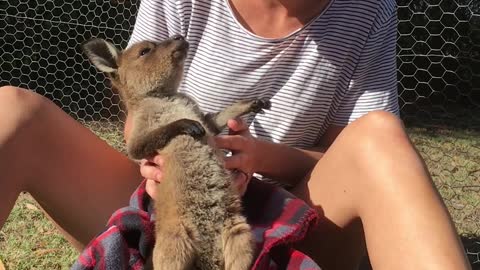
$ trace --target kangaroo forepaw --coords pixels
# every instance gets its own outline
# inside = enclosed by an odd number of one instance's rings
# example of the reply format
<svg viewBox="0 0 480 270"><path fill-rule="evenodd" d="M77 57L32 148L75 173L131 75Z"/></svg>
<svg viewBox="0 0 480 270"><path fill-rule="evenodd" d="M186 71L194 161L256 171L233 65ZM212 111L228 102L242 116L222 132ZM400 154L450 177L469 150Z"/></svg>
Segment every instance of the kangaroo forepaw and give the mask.
<svg viewBox="0 0 480 270"><path fill-rule="evenodd" d="M269 99L265 98L259 98L252 103L250 110L254 113L261 113L265 112L262 110L266 109L270 109L271 107L271 103Z"/></svg>
<svg viewBox="0 0 480 270"><path fill-rule="evenodd" d="M196 139L199 139L205 136L206 132L202 124L197 121L188 119L185 119L186 124L184 131L186 136L187 135L188 135Z"/></svg>
<svg viewBox="0 0 480 270"><path fill-rule="evenodd" d="M127 152L130 157L137 160L156 154L158 150L162 149L171 142L170 141L180 135L185 135L190 136L196 140L202 139L205 136L206 132L203 126L197 121L189 119L180 119L162 127L160 127L146 134L137 137L131 138L131 143L127 143Z"/></svg>

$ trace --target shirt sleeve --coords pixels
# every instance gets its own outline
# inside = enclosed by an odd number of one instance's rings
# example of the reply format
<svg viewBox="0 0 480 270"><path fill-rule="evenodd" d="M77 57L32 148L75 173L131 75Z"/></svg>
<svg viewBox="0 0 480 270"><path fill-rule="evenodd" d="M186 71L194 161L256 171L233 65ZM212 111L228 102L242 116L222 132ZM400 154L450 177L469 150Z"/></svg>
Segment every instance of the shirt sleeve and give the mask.
<svg viewBox="0 0 480 270"><path fill-rule="evenodd" d="M394 0L381 1L377 16L361 54L345 95L341 101L333 118L332 124L337 125L344 126L348 124L371 111L380 110L389 112L399 115L398 93L397 86L396 53L397 21L396 4Z"/></svg>
<svg viewBox="0 0 480 270"><path fill-rule="evenodd" d="M132 33L127 47L129 47L135 43L146 40L156 42L161 41L175 34L181 34L180 20L175 3L177 1L157 0L142 0L139 6L133 31Z"/></svg>

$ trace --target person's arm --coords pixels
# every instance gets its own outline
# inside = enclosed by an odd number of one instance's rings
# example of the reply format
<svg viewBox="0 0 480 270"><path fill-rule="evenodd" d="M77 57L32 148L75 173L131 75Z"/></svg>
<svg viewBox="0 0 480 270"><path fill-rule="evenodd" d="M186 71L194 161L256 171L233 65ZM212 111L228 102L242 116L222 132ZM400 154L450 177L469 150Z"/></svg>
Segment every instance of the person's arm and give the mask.
<svg viewBox="0 0 480 270"><path fill-rule="evenodd" d="M336 138L343 128L340 126L330 126L320 140L317 146L306 149L301 149L281 144L253 138L244 122L240 120L231 120L228 124L232 134L231 135L219 136L215 139L216 145L221 148L231 150L235 153L230 157L225 158L225 166L229 169L238 169L250 175L256 173L288 185L293 186L305 177L310 172L326 150Z"/></svg>
<svg viewBox="0 0 480 270"><path fill-rule="evenodd" d="M249 174L256 172L265 176L291 185L296 183L308 174L343 129L347 125L371 111L380 110L399 115L396 70L396 15L395 2L393 1L385 4L386 8L380 10L374 21L368 38L359 57L358 61L348 87L343 95L332 104L332 116L331 125L323 136L321 140L315 147L308 149L297 149L287 146L263 141L253 140L244 125L239 133L244 139L234 136L220 139L220 147L237 151L234 155L226 159L226 167L243 171ZM229 129L235 129L235 124Z"/></svg>
<svg viewBox="0 0 480 270"><path fill-rule="evenodd" d="M395 1L391 1L385 4L389 7L381 10L375 20L366 43L363 49L345 95L332 107L334 110L331 125L325 133L320 141L315 147L308 149L297 149L285 145L266 142L258 142L250 134L247 127L238 121L230 120L228 126L234 135L218 136L215 139L218 147L232 151L234 155L225 158L225 168L235 170L240 170L250 176L254 173L259 173L287 184L294 185L308 174L322 156L325 151L334 141L344 127L356 119L372 111L381 110L399 114L396 71L396 14ZM161 170L155 168L162 158L156 156L156 160L141 167L142 176L154 178L157 174L161 176ZM237 183L243 180L236 179Z"/></svg>
<svg viewBox="0 0 480 270"><path fill-rule="evenodd" d="M318 161L323 156L325 152L335 139L344 127L338 126L330 126L320 140L317 146L306 149L295 148L281 144L258 140L257 145L258 154L257 155L259 167L257 168L257 172L271 179L276 179L289 185L294 185L305 177L311 171Z"/></svg>

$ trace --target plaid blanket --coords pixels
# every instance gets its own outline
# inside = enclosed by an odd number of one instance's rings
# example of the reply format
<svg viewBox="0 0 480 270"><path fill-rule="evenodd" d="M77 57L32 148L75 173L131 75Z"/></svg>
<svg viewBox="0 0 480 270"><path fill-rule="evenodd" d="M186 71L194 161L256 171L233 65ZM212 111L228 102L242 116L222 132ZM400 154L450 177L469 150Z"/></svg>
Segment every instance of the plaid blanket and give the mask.
<svg viewBox="0 0 480 270"><path fill-rule="evenodd" d="M316 263L303 253L292 248L291 244L303 239L308 229L317 222L319 217L315 211L299 199L282 189L253 178L244 197L244 207L247 218L253 229L256 240L258 253L252 269L257 270L308 270L321 269ZM108 222L106 229L91 241L80 255L71 270L85 270L89 269L108 270L126 269L141 270L146 263L146 259L154 247L154 222L152 200L146 192L144 180L132 195L130 201L130 205L115 212Z"/></svg>

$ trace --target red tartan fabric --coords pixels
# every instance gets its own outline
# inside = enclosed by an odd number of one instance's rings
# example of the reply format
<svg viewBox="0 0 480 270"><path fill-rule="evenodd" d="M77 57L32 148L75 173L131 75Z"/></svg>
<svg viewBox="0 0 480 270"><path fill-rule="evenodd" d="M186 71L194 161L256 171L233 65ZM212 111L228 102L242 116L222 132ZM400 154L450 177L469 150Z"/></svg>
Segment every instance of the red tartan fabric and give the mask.
<svg viewBox="0 0 480 270"><path fill-rule="evenodd" d="M258 254L251 270L320 270L319 266L307 256L301 252L292 248L291 244L303 239L307 231L320 218L316 212L301 200L282 189L253 178L244 197L245 214L254 231L258 249ZM121 269L142 270L145 263L145 259L152 250L154 243L154 219L152 202L145 190L145 181L143 181L131 197L129 206L116 211L109 220L105 230L92 240L80 255L71 270L86 270L90 269L105 270Z"/></svg>

